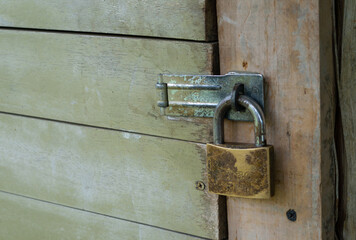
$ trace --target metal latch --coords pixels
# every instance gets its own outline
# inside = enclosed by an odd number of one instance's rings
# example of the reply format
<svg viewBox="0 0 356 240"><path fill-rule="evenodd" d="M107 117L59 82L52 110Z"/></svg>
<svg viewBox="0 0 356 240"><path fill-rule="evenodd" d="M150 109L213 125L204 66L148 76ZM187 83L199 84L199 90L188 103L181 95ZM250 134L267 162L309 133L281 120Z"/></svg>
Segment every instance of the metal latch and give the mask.
<svg viewBox="0 0 356 240"><path fill-rule="evenodd" d="M215 109L219 102L224 98L229 95L236 84L240 84L242 87L243 94L253 99L264 109L264 84L263 77L260 73L238 72L231 72L225 75L175 75L161 74L156 85L159 99L157 103L161 110L161 114L168 116L199 117L213 117ZM253 118L249 111L245 111L240 109L240 111L231 111L227 114L227 118L231 120L244 121L253 121Z"/></svg>

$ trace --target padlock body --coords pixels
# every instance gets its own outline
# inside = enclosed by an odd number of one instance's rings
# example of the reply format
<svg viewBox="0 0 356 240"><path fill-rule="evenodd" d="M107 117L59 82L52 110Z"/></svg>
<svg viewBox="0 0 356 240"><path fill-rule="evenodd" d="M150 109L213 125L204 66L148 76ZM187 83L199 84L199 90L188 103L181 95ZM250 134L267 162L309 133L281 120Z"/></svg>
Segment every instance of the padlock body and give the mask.
<svg viewBox="0 0 356 240"><path fill-rule="evenodd" d="M270 198L273 194L272 176L271 172L273 157L273 146L254 147L243 145L238 145L220 144L222 145L207 144L207 161L208 183L208 188L209 192L221 195L234 197L253 198L263 199Z"/></svg>

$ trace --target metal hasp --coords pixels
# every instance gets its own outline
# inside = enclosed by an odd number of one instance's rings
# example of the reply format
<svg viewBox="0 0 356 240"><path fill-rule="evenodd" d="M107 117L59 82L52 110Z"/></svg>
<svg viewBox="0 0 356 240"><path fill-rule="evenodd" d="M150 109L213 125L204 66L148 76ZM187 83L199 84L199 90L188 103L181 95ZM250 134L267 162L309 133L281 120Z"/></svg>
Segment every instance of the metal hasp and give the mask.
<svg viewBox="0 0 356 240"><path fill-rule="evenodd" d="M262 110L258 104L251 98L247 96L243 95L239 95L235 92L236 90L234 89L231 95L226 97L222 100L220 102L217 106L215 110L213 121L213 132L214 144L224 144L224 128L223 124L225 116L228 110L236 108L236 106L240 105L245 107L252 114L254 118L255 142L255 146L258 147L264 146L266 144L265 133L265 118ZM235 86L238 87L238 85Z"/></svg>
<svg viewBox="0 0 356 240"><path fill-rule="evenodd" d="M243 94L251 98L263 109L264 105L264 84L263 77L260 73L240 72L231 72L225 75L175 75L161 74L156 85L158 92L158 106L161 107L161 113L166 116L195 117L213 117L215 109L220 101L226 97L231 95L232 90L236 84L243 84L244 93ZM238 109L240 111L228 111L227 118L231 120L244 121L254 121L254 119L249 111Z"/></svg>

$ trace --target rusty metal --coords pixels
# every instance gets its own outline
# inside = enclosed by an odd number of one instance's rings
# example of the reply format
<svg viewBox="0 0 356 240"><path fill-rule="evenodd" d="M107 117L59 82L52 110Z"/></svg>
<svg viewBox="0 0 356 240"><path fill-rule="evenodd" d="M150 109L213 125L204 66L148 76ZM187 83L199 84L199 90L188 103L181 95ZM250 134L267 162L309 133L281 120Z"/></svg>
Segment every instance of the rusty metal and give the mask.
<svg viewBox="0 0 356 240"><path fill-rule="evenodd" d="M263 108L264 104L264 91L263 76L257 73L241 72L232 72L225 75L170 75L164 74L160 75L156 88L158 92L158 99L157 104L161 109L161 114L166 116L193 117L214 117L214 111L220 100L231 94L231 91L236 84L240 84L239 91L241 95L249 96L253 99ZM253 116L240 105L236 105L239 111L228 111L226 117L231 120L248 121L254 121Z"/></svg>
<svg viewBox="0 0 356 240"><path fill-rule="evenodd" d="M232 197L254 198L265 199L270 198L273 194L272 178L271 173L271 165L273 154L273 146L267 146L256 148L250 145L238 145L226 144L218 145L208 144L207 149L208 188L209 192Z"/></svg>

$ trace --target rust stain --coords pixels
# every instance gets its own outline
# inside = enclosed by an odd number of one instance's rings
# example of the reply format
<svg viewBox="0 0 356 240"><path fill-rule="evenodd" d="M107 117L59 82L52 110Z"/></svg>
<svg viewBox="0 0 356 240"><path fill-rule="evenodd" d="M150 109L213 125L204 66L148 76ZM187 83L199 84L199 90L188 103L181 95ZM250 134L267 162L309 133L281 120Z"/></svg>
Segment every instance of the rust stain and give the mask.
<svg viewBox="0 0 356 240"><path fill-rule="evenodd" d="M267 198L270 191L270 175L268 166L270 165L270 152L266 148L246 149L242 151L242 149L236 149L225 148L227 149L212 145L208 145L207 149L208 179L209 191L220 194L229 196L233 196L257 198ZM266 192L268 194L262 194L263 197L257 196L258 194Z"/></svg>
<svg viewBox="0 0 356 240"><path fill-rule="evenodd" d="M247 61L243 61L242 66L244 70L247 70L248 66L248 62Z"/></svg>

